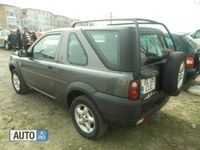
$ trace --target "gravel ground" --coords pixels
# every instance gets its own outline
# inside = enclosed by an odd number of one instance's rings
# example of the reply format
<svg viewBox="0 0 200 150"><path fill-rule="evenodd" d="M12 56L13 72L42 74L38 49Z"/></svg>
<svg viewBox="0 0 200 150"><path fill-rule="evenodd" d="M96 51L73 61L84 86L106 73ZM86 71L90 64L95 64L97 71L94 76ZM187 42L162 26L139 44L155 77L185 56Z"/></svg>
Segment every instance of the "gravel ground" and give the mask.
<svg viewBox="0 0 200 150"><path fill-rule="evenodd" d="M184 91L177 97L172 97L165 107L155 115L148 121L136 127L125 129L127 128L109 128L108 132L101 139L93 141L86 139L79 135L73 125L68 109L45 96L33 91L23 96L16 94L13 89L11 84L10 73L8 69L9 55L10 57L11 52L0 48L0 150L21 150L30 149L32 150L37 149L60 150L108 150L115 150L117 149L124 150L128 149L135 150L200 150L200 96L194 95ZM49 138L47 142L9 142L9 129L47 129L49 133ZM200 77L190 84L196 85L200 85Z"/></svg>

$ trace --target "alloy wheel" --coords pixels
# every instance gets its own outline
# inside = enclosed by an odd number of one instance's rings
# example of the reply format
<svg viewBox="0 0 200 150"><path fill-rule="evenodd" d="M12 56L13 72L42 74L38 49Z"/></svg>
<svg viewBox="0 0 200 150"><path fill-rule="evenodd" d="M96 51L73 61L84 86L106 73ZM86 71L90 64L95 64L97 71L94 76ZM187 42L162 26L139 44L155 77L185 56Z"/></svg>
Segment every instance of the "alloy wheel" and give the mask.
<svg viewBox="0 0 200 150"><path fill-rule="evenodd" d="M183 83L185 71L185 64L183 61L180 66L179 72L178 75L178 81L177 88L180 89Z"/></svg>
<svg viewBox="0 0 200 150"><path fill-rule="evenodd" d="M14 88L18 91L20 91L20 81L19 76L15 73L13 73L12 79L13 77L13 82Z"/></svg>
<svg viewBox="0 0 200 150"><path fill-rule="evenodd" d="M76 122L80 129L86 133L92 133L94 131L95 127L95 120L94 116L92 112L87 106L83 104L80 104L76 106L75 109L74 114Z"/></svg>

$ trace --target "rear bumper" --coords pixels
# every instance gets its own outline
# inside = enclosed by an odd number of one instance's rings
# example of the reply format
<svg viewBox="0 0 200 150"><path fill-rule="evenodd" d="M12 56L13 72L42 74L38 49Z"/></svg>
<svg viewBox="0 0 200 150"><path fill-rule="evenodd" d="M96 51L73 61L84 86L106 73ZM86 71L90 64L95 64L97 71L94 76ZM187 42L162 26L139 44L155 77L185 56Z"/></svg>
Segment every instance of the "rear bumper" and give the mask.
<svg viewBox="0 0 200 150"><path fill-rule="evenodd" d="M187 68L186 71L186 80L195 79L197 76L198 75L198 71L197 70L199 69L193 68Z"/></svg>
<svg viewBox="0 0 200 150"><path fill-rule="evenodd" d="M104 118L109 124L114 125L125 126L129 126L136 125L136 122L141 119L145 116L152 116L154 113L158 111L165 105L169 98L169 96L163 94L158 94L153 96L149 99L145 101L137 100L133 102L134 101L131 101L127 98L123 98L109 95L101 93L96 93L93 95L93 99L94 99Z"/></svg>

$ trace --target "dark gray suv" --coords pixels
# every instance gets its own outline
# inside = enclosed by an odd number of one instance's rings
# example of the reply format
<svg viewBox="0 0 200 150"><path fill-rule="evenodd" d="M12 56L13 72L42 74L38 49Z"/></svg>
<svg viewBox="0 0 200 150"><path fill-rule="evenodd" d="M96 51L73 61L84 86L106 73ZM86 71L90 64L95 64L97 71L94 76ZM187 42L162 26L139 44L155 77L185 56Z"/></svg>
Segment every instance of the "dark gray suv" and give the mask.
<svg viewBox="0 0 200 150"><path fill-rule="evenodd" d="M117 125L135 125L149 119L151 115L158 111L168 100L171 95L175 96L179 94L185 77L185 69L184 54L180 52L173 52L168 48L162 31L156 28L144 27L147 25L161 25L168 31L165 25L151 20L141 19L114 19L110 20L101 20L80 22L73 24L71 28L59 29L48 32L35 42L27 51L21 50L17 53L13 53L10 59L9 68L11 72L12 83L15 90L18 94L27 94L29 87L67 105L71 110L71 116L74 124L79 133L84 136L92 139L97 138L104 134L108 126L112 124ZM109 23L105 26L94 26L95 22L108 21ZM77 25L90 25L85 27Z"/></svg>

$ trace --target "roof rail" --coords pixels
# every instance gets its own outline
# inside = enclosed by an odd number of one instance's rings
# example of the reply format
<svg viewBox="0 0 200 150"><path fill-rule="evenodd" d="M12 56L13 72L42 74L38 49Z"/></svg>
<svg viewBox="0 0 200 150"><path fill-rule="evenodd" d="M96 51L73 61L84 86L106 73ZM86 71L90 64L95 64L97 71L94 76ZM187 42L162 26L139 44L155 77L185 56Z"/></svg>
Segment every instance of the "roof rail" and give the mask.
<svg viewBox="0 0 200 150"><path fill-rule="evenodd" d="M174 47L175 51L176 49L176 47L174 41L170 32L166 26L165 24L152 20L148 19L136 18L121 18L117 19L104 19L96 20L80 21L74 22L69 26L74 28L77 24L86 23L102 22L109 21L110 23L106 25L120 25L135 24L136 30L136 34L139 34L138 28L139 30L139 24L155 24L163 26L170 36L170 37L172 40ZM123 23L119 23L113 24L115 23L112 23L116 21L118 22L122 21L122 22ZM130 21L132 22L124 23L123 21Z"/></svg>
<svg viewBox="0 0 200 150"><path fill-rule="evenodd" d="M107 25L116 25L131 24L156 24L165 25L163 24L162 23L147 19L135 18L122 18L120 19L107 19L95 20L79 21L74 22L69 26L74 27L78 24L84 23L88 23L101 22L110 21L110 24ZM127 23L114 24L112 23L116 21L119 21L117 22L122 21L122 22L125 21L131 21L133 22Z"/></svg>

